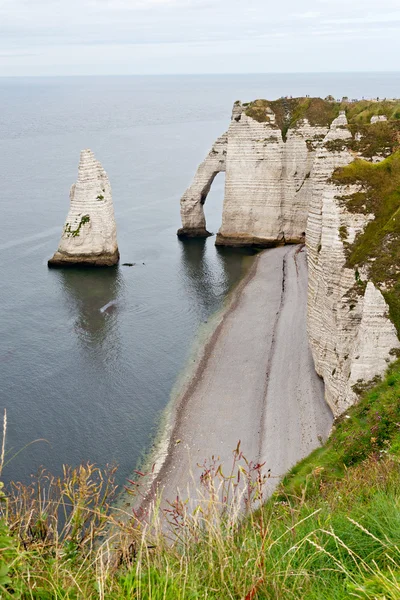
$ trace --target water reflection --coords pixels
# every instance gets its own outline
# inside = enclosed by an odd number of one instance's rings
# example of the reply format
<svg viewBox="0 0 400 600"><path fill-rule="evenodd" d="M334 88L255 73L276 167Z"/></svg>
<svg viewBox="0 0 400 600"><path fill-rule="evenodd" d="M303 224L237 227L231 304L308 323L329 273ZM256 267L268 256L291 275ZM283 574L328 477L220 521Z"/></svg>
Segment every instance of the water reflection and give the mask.
<svg viewBox="0 0 400 600"><path fill-rule="evenodd" d="M212 280L213 274L208 263L206 255L206 240L198 238L179 241L181 247L182 271L184 278L184 287L186 291L191 297L193 307L203 315L207 313L210 306L216 301L213 292Z"/></svg>
<svg viewBox="0 0 400 600"><path fill-rule="evenodd" d="M118 268L96 269L70 269L57 270L57 275L59 276L69 312L75 317L75 331L81 343L86 347L102 347L106 341L109 356L109 350L118 348L118 334L117 327L118 312L121 308L122 296L122 279Z"/></svg>
<svg viewBox="0 0 400 600"><path fill-rule="evenodd" d="M257 251L252 248L237 248L220 246L216 246L215 249L224 273L224 293L227 293L237 282L243 275L245 271L251 266Z"/></svg>
<svg viewBox="0 0 400 600"><path fill-rule="evenodd" d="M226 294L241 277L247 267L251 264L254 251L246 248L233 248L215 247L212 238L204 239L194 238L180 241L181 249L182 272L184 279L184 288L192 297L193 309L199 311L201 317L209 315L217 307L219 302L224 298Z"/></svg>

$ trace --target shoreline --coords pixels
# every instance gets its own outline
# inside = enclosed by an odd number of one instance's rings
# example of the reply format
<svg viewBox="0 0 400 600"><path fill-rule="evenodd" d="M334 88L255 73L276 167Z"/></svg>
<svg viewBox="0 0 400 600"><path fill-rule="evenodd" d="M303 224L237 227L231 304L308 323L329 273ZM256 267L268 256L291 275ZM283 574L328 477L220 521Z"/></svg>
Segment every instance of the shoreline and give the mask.
<svg viewBox="0 0 400 600"><path fill-rule="evenodd" d="M314 369L306 331L307 268L305 251L302 246L286 246L264 251L256 256L253 265L232 292L230 299L198 356L197 363L171 407L159 445L160 452L156 458L156 467L144 499L140 502L134 499L128 505L147 509L157 497L162 496L161 507L166 507L167 501L178 498L197 503L201 470L198 466L212 457L228 469L232 463L234 451L240 439L243 453L249 461L265 463L271 477L267 483L267 494L272 493L279 480L289 468L320 445L321 440L328 436L332 423L332 415L324 400L323 384Z"/></svg>
<svg viewBox="0 0 400 600"><path fill-rule="evenodd" d="M121 492L115 506L117 510L122 511L122 515L147 503L152 493L152 488L170 454L173 435L177 422L179 409L190 390L199 371L201 371L207 348L221 326L226 315L232 309L232 304L236 302L238 293L254 275L260 254L244 256L243 260L252 260L250 265L243 264L243 274L238 281L227 294L221 307L209 317L207 323L200 324L187 356L183 369L178 375L170 394L168 403L161 413L160 417L155 426L156 432L150 447L133 472L134 473L138 470L147 474L143 482L144 492L144 499L141 500L125 491ZM126 515L130 517L131 513Z"/></svg>

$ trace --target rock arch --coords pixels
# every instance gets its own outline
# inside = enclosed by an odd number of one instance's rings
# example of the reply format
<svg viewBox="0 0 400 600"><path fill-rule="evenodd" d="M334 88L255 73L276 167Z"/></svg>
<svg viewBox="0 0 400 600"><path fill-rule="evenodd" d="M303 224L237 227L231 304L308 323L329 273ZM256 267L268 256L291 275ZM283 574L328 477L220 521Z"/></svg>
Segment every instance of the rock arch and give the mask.
<svg viewBox="0 0 400 600"><path fill-rule="evenodd" d="M209 153L205 159L198 168L192 183L181 198L181 214L182 226L177 233L179 238L198 237L206 237L212 234L206 230L206 221L203 207L214 180L217 174L226 170L226 160L228 137L228 133L226 133L216 140Z"/></svg>

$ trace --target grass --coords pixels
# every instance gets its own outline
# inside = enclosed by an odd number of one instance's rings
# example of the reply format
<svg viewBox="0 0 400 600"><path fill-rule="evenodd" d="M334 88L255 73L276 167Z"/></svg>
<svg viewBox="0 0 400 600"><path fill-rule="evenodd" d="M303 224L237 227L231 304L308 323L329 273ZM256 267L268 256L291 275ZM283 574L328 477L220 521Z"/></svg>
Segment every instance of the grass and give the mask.
<svg viewBox="0 0 400 600"><path fill-rule="evenodd" d="M285 478L273 498L263 503L264 478L260 466L247 461L238 447L233 453L233 468L226 476L216 460L203 465L201 495L197 510L190 512L186 503L176 499L166 511L155 510L144 514L132 513L128 522L113 505L116 490L113 482L115 469L102 473L92 465L66 470L60 479L43 472L30 486L11 485L1 499L0 552L0 589L2 598L58 599L99 598L109 599L178 600L231 598L241 600L306 598L311 600L361 598L400 599L400 361L391 366L385 379L364 395L359 405L351 408L335 425L335 431L326 444L296 466Z"/></svg>
<svg viewBox="0 0 400 600"><path fill-rule="evenodd" d="M271 109L275 114L277 128L281 129L284 141L285 140L289 129L295 127L299 120L307 118L311 125L320 126L329 126L333 119L337 117L339 113L339 105L319 98L282 98L274 101L262 100L257 100L249 104L246 108L246 115L259 122L269 122L269 118L267 109Z"/></svg>
<svg viewBox="0 0 400 600"><path fill-rule="evenodd" d="M388 120L393 120L400 119L400 100L391 101L387 100L378 101L362 100L355 103L350 103L343 107L346 111L349 123L364 124L368 124L373 116L377 116L382 115L386 116Z"/></svg>

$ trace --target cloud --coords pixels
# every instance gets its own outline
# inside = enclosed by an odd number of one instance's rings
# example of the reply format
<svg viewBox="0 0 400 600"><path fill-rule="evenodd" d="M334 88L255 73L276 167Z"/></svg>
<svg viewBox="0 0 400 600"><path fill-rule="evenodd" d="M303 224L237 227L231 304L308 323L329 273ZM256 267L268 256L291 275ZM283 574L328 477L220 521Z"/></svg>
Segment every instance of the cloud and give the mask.
<svg viewBox="0 0 400 600"><path fill-rule="evenodd" d="M314 19L320 16L320 12L316 11L309 11L301 13L296 13L292 15L294 18L301 19Z"/></svg>
<svg viewBox="0 0 400 600"><path fill-rule="evenodd" d="M354 17L343 17L326 19L322 21L325 24L334 24L338 25L345 24L371 24L400 22L400 11L386 13L388 12L381 13L363 14L362 16Z"/></svg>
<svg viewBox="0 0 400 600"><path fill-rule="evenodd" d="M392 49L389 58L395 66L395 57L399 50L400 16L397 0L380 0L379 8L374 0L287 0L283 3L270 3L265 0L247 0L246 7L241 0L34 0L0 0L0 50L2 58L0 73L14 73L16 66L15 56L20 56L20 65L15 73L23 72L24 56L32 57L26 63L27 73L50 71L65 73L67 63L69 72L82 72L82 64L74 49L79 48L86 61L85 72L97 72L103 65L107 72L113 72L113 63L108 59L114 56L116 73L122 68L133 73L140 65L140 72L153 72L156 67L162 72L196 71L201 72L212 71L228 57L240 58L240 70L246 67L246 55L249 70L278 70L290 63L290 58L283 60L283 56L292 57L293 69L307 71L318 60L332 70L341 54L346 58L349 68L363 60L367 69L373 47L378 65L380 60L388 68L387 48L382 43L382 27L386 26ZM136 56L140 50L142 57L129 61L129 56ZM335 35L342 45L340 50L335 43ZM190 62L189 56L195 56L196 62ZM353 45L356 38L359 44L358 49ZM8 55L13 64L6 65ZM35 68L35 55L40 57ZM169 56L168 64L161 58ZM124 47L128 60L123 59ZM153 58L149 58L150 47Z"/></svg>

